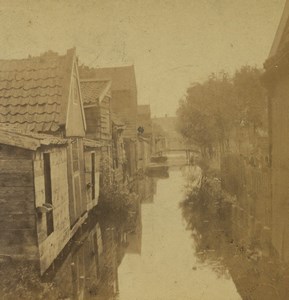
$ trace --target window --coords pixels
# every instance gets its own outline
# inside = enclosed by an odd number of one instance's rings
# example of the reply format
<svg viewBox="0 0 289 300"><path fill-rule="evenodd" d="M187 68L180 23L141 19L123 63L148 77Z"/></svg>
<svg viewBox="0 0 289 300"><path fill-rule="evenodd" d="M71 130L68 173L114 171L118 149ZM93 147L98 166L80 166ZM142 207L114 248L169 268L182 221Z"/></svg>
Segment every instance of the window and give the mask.
<svg viewBox="0 0 289 300"><path fill-rule="evenodd" d="M52 192L51 177L51 173L50 154L48 153L44 153L44 172L45 192L45 203L52 205ZM54 230L53 215L53 211L49 211L46 215L47 229L47 236L49 236Z"/></svg>
<svg viewBox="0 0 289 300"><path fill-rule="evenodd" d="M95 198L95 153L92 152L91 155L91 184L92 200L96 199Z"/></svg>

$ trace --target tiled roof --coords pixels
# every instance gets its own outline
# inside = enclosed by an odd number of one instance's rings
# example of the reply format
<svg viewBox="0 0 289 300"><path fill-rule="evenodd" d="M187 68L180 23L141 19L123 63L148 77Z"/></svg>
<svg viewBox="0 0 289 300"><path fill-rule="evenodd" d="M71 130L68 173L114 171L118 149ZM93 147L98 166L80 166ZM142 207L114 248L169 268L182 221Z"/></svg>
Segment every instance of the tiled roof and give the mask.
<svg viewBox="0 0 289 300"><path fill-rule="evenodd" d="M99 99L102 95L109 88L110 82L109 80L96 80L93 79L89 80L81 80L80 85L81 85L81 89L82 97L84 105L87 105L98 104L101 99Z"/></svg>
<svg viewBox="0 0 289 300"><path fill-rule="evenodd" d="M14 124L27 131L42 132L54 132L58 130L63 123L63 117L61 114L65 113L67 103L68 99L67 94L67 76L69 76L69 67L71 72L74 49L68 51L67 55L61 56L55 53L48 53L39 57L35 57L19 60L0 60L0 123Z"/></svg>
<svg viewBox="0 0 289 300"><path fill-rule="evenodd" d="M24 130L18 126L7 124L0 124L0 143L14 146L26 149L35 150L42 145L46 146L53 145L59 146L61 145L65 145L69 142L66 139L46 134L42 134Z"/></svg>

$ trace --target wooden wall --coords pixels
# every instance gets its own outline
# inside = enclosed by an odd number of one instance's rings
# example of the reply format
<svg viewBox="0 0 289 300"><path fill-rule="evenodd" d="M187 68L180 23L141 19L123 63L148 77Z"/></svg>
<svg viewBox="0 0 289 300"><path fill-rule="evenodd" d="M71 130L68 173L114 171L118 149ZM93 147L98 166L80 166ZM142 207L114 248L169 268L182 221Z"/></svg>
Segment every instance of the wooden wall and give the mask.
<svg viewBox="0 0 289 300"><path fill-rule="evenodd" d="M94 150L85 150L84 154L85 156L85 177L86 193L87 205L87 209L90 210L98 204L98 200L100 187L100 163L101 153L100 149L96 149ZM95 183L94 181L95 193L94 198L93 200L92 193L92 189L93 191L92 185L93 183L91 182L92 178L92 153L94 153L95 157Z"/></svg>
<svg viewBox="0 0 289 300"><path fill-rule="evenodd" d="M101 130L100 113L100 109L96 106L92 107L85 107L85 115L87 127L86 136L88 138L96 140L100 140L101 136Z"/></svg>
<svg viewBox="0 0 289 300"><path fill-rule="evenodd" d="M111 121L110 102L110 97L108 97L106 96L102 101L100 105L100 113L101 139L104 140L111 140L112 138L112 130Z"/></svg>
<svg viewBox="0 0 289 300"><path fill-rule="evenodd" d="M68 192L67 169L67 153L65 147L48 150L50 154L51 174L52 200L53 210L53 215L54 231L47 237L47 231L46 214L37 214L37 233L39 246L40 264L41 273L43 273L51 264L70 239L69 199ZM45 188L44 173L43 154L39 151L35 154L34 167L34 172L35 176L34 180L35 186L35 201L36 207L41 206L45 203Z"/></svg>
<svg viewBox="0 0 289 300"><path fill-rule="evenodd" d="M131 177L135 175L137 171L137 147L136 142L130 140L130 139L126 139L124 140L124 144L126 159L126 169L129 176Z"/></svg>
<svg viewBox="0 0 289 300"><path fill-rule="evenodd" d="M86 191L85 178L84 155L83 141L80 137L76 139L72 139L67 149L68 158L67 161L68 180L69 200L70 222L72 228L78 221L84 215L87 210L86 203ZM79 226L80 224L76 225Z"/></svg>
<svg viewBox="0 0 289 300"><path fill-rule="evenodd" d="M271 140L272 150L271 154L272 164L272 233L273 243L281 258L283 258L287 261L289 261L289 199L289 153L288 149L289 133L289 76L282 78L277 85L274 92L274 96L271 100L271 118L270 122L272 126L272 135Z"/></svg>
<svg viewBox="0 0 289 300"><path fill-rule="evenodd" d="M138 164L138 169L143 169L147 166L150 161L151 151L151 145L150 143L140 139L137 142L137 146Z"/></svg>
<svg viewBox="0 0 289 300"><path fill-rule="evenodd" d="M0 202L1 206L0 213L0 254L27 259L38 259L37 239L35 221L35 209L34 200L32 152L27 150L23 150L19 148L2 145L0 143Z"/></svg>
<svg viewBox="0 0 289 300"><path fill-rule="evenodd" d="M112 100L111 104L112 112L116 114L119 118L121 120L124 122L126 127L123 133L123 136L129 138L136 138L137 132L137 102L131 91L127 90L121 90L119 91L113 91L112 94Z"/></svg>

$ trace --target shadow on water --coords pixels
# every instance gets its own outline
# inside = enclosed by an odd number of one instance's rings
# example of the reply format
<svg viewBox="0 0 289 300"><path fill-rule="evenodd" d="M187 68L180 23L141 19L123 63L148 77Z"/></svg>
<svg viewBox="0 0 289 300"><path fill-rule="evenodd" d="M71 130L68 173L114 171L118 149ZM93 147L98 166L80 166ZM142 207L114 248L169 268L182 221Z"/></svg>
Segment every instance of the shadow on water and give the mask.
<svg viewBox="0 0 289 300"><path fill-rule="evenodd" d="M289 291L289 265L280 261L273 248L269 238L261 233L258 223L253 215L247 216L245 211L240 207L235 199L223 193L220 183L213 180L203 180L202 188L198 190L194 189L189 191L185 199L180 205L183 216L187 224L187 228L191 233L196 245L196 255L199 261L213 266L216 271L222 276L228 271L233 280L238 292L243 299L269 300L276 299L288 299Z"/></svg>
<svg viewBox="0 0 289 300"><path fill-rule="evenodd" d="M125 253L140 253L142 236L141 203L153 203L153 196L156 191L156 179L143 176L134 181L130 188L131 194L140 196L134 197L133 210L129 211L130 216L124 221L122 217L118 217L110 218L106 215L100 214L96 212L91 213L85 223L78 231L46 273L40 279L38 269L36 265L29 262L1 261L0 276L0 299L7 299L11 300L22 299L60 299L77 299L112 300L118 298L119 289L118 284L118 268L122 261Z"/></svg>

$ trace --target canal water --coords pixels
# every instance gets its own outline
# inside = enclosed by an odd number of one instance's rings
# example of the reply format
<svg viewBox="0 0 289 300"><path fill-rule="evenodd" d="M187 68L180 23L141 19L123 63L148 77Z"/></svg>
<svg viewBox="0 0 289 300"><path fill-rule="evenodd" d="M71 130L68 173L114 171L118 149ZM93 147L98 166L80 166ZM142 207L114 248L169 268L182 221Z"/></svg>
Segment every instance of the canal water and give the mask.
<svg viewBox="0 0 289 300"><path fill-rule="evenodd" d="M199 167L187 167L185 157L177 154L171 154L168 161L170 168L153 177L139 177L130 189L137 195L135 209L130 222L113 223L105 219L92 215L68 246L54 265L40 281L30 266L23 266L15 272L17 266L0 267L0 299L16 299L135 300L233 300L237 299L262 300L289 299L289 265L279 260L269 244L253 233L254 220L245 223L241 210L234 204L222 201L207 194L201 194L193 188L199 185L202 172Z"/></svg>
<svg viewBox="0 0 289 300"><path fill-rule="evenodd" d="M182 300L201 299L241 299L238 293L228 270L224 270L222 274L217 270L217 263L213 265L207 262L200 261L196 255L196 244L191 231L187 231L187 225L182 215L180 204L183 201L185 194L186 179L181 169L175 168L169 172L169 178L161 179L157 180L156 192L152 203L144 203L141 205L142 227L142 241L140 251L133 253L127 253L118 269L119 281L119 300L174 300L178 299Z"/></svg>

